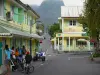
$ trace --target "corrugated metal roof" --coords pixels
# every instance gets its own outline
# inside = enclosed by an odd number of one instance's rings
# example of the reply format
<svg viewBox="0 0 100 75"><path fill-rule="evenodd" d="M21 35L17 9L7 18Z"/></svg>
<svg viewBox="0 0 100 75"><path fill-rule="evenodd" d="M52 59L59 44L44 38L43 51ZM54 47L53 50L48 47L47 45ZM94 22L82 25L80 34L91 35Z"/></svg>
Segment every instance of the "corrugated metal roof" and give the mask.
<svg viewBox="0 0 100 75"><path fill-rule="evenodd" d="M61 17L79 17L83 12L83 6L61 6Z"/></svg>

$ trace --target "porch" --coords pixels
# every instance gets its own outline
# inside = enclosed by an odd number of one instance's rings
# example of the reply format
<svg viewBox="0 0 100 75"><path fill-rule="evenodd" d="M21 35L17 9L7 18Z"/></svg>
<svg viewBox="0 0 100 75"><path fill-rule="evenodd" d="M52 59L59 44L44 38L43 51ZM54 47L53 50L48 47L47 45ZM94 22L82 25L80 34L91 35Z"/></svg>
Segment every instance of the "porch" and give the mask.
<svg viewBox="0 0 100 75"><path fill-rule="evenodd" d="M83 37L63 37L65 38L60 37L56 37L54 43L54 49L58 50L59 51L70 51L68 52L73 51L89 51L93 50L94 46L92 45L91 44L89 38L90 37L85 37L81 36Z"/></svg>

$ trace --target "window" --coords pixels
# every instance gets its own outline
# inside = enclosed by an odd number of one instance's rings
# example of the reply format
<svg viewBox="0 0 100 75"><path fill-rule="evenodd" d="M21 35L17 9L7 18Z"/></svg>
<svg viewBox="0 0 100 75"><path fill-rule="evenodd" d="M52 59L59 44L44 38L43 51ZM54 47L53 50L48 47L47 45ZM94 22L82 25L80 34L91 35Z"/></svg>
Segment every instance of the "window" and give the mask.
<svg viewBox="0 0 100 75"><path fill-rule="evenodd" d="M28 16L28 25L30 25L30 16Z"/></svg>
<svg viewBox="0 0 100 75"><path fill-rule="evenodd" d="M73 21L73 26L77 25L76 24L76 21L74 19Z"/></svg>
<svg viewBox="0 0 100 75"><path fill-rule="evenodd" d="M72 26L76 26L76 21L75 20L71 20L70 22L69 20L69 25Z"/></svg>
<svg viewBox="0 0 100 75"><path fill-rule="evenodd" d="M70 21L70 25L72 25L72 22L74 21Z"/></svg>

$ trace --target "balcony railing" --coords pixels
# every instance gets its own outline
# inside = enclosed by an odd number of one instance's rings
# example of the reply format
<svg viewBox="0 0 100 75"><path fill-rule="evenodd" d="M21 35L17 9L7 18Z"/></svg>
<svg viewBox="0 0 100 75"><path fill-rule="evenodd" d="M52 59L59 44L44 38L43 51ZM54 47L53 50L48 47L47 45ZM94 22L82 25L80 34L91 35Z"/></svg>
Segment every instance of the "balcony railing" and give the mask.
<svg viewBox="0 0 100 75"><path fill-rule="evenodd" d="M30 34L30 26L23 23L21 24L16 23L18 22L8 21L4 20L6 19L2 20L4 19L0 19L0 25L12 28L17 29L23 31L29 32ZM36 33L36 25L33 25L32 28L32 33Z"/></svg>
<svg viewBox="0 0 100 75"><path fill-rule="evenodd" d="M22 25L21 25L17 23L12 21L8 21L1 19L0 20L0 25L1 25L13 28L20 30L22 29Z"/></svg>

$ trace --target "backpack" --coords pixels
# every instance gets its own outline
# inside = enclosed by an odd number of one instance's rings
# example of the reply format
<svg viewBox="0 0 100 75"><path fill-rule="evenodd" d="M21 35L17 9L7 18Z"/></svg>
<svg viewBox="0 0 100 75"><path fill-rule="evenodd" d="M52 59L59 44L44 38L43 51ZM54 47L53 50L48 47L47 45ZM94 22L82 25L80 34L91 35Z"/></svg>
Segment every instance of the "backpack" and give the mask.
<svg viewBox="0 0 100 75"><path fill-rule="evenodd" d="M27 50L22 50L22 54L25 55L26 51Z"/></svg>

